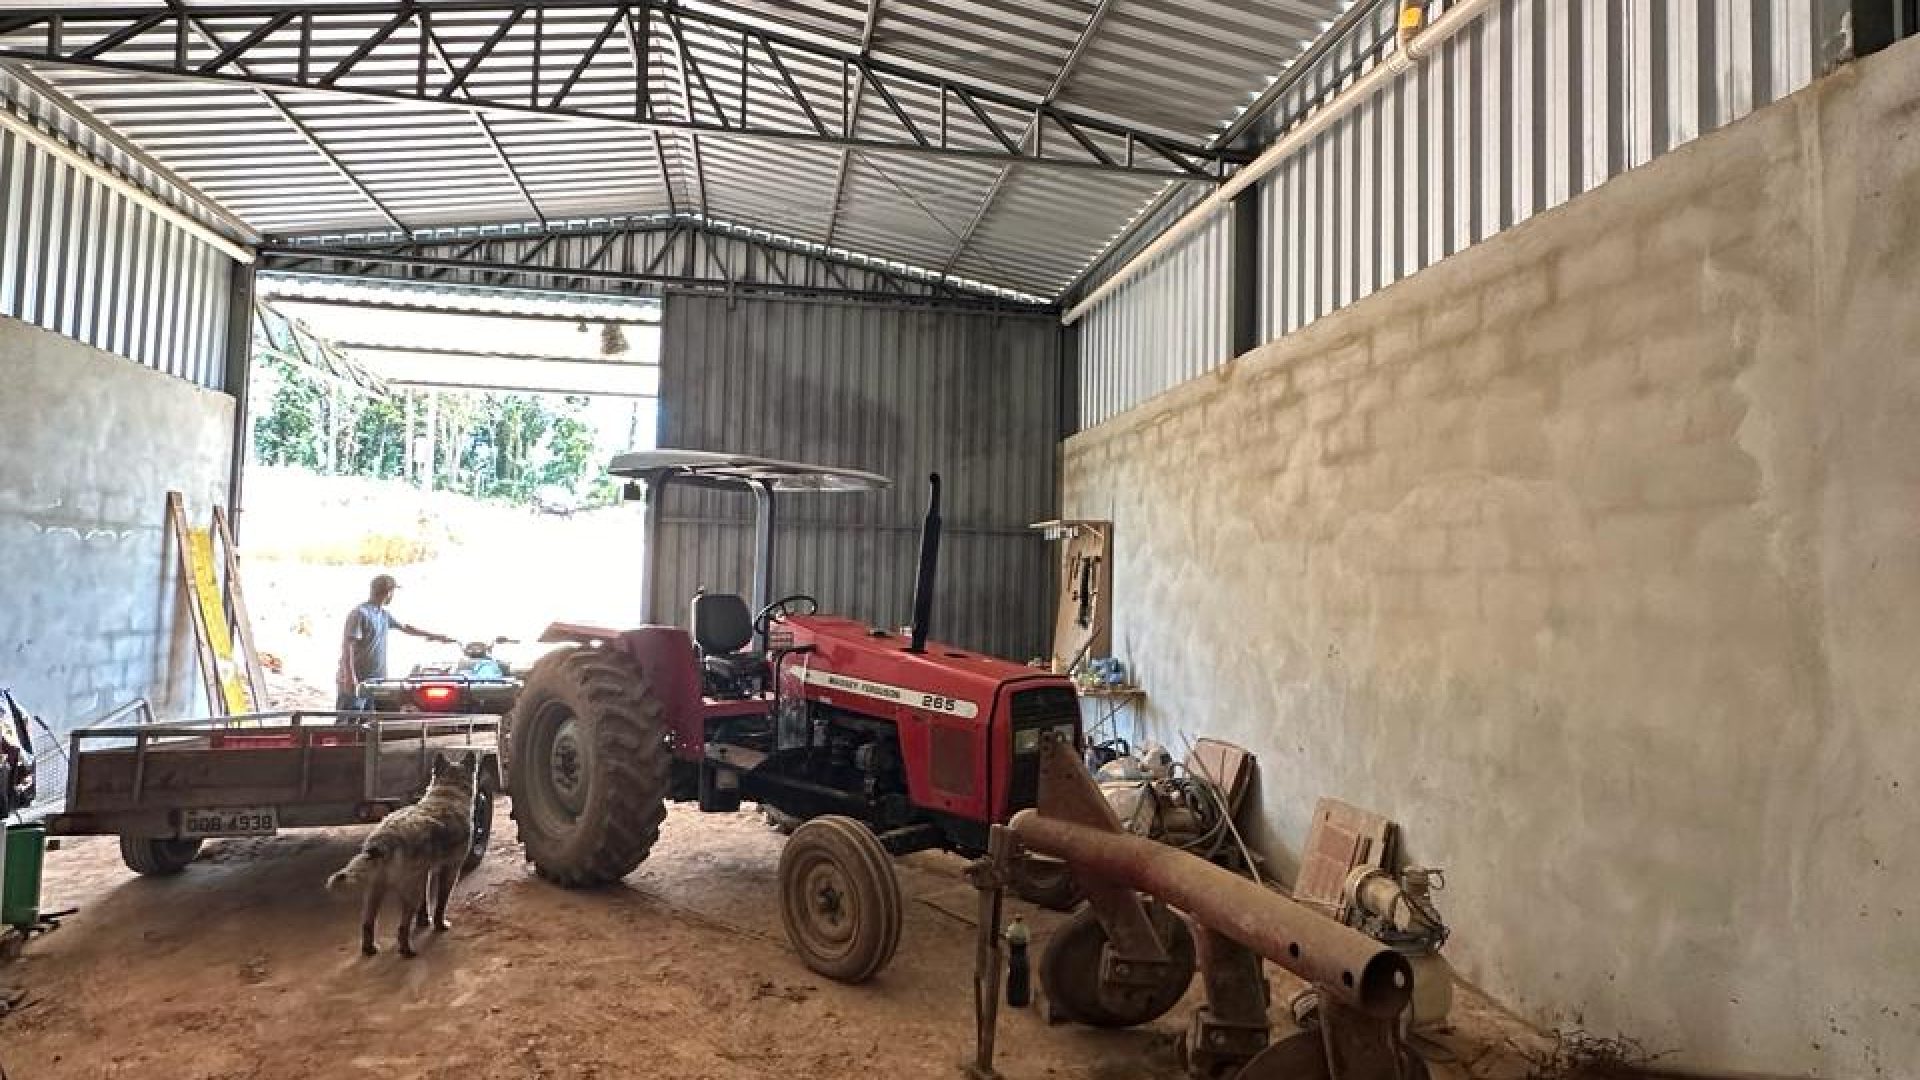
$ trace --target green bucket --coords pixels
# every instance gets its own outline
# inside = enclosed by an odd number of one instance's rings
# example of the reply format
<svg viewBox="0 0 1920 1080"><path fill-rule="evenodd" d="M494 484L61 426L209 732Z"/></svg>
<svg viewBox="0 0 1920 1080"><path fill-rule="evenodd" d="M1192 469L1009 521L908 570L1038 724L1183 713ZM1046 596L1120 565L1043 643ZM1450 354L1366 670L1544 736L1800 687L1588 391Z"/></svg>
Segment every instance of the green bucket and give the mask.
<svg viewBox="0 0 1920 1080"><path fill-rule="evenodd" d="M4 856L4 886L0 890L0 923L20 927L34 925L39 918L43 863L46 845L45 825L36 823L6 826Z"/></svg>

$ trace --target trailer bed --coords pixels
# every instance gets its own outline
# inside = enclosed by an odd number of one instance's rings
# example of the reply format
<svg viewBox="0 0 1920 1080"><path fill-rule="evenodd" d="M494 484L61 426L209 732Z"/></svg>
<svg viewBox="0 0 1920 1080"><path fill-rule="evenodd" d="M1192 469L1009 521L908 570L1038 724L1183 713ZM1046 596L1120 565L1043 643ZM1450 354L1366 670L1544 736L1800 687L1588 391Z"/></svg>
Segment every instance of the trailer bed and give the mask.
<svg viewBox="0 0 1920 1080"><path fill-rule="evenodd" d="M268 834L284 827L335 825L377 820L391 809L414 801L426 789L435 757L474 751L492 766L499 718L486 716L424 717L418 714L361 714L348 718L335 713L287 712L175 723L155 723L143 701L115 711L106 721L73 733L65 811L47 818L49 832L58 835L102 834L183 837ZM144 722L116 725L113 720L138 713Z"/></svg>

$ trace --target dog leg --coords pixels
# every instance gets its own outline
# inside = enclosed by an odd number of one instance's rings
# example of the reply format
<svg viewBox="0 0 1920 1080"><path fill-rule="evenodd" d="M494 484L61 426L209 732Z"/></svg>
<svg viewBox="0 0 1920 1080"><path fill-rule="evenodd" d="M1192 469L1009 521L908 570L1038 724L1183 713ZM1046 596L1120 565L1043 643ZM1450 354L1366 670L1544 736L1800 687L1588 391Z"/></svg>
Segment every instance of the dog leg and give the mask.
<svg viewBox="0 0 1920 1080"><path fill-rule="evenodd" d="M419 903L420 891L417 886L413 888L401 888L396 893L396 899L399 912L397 943L400 954L404 957L412 958L417 954L412 946L411 935L413 916Z"/></svg>
<svg viewBox="0 0 1920 1080"><path fill-rule="evenodd" d="M451 866L443 866L434 873L434 898L435 902L434 923L436 931L449 931L451 927L446 915L452 889L455 883L456 869Z"/></svg>
<svg viewBox="0 0 1920 1080"><path fill-rule="evenodd" d="M377 912L385 896L386 886L384 876L377 875L367 882L363 896L361 953L367 956L377 955L378 949L375 940Z"/></svg>

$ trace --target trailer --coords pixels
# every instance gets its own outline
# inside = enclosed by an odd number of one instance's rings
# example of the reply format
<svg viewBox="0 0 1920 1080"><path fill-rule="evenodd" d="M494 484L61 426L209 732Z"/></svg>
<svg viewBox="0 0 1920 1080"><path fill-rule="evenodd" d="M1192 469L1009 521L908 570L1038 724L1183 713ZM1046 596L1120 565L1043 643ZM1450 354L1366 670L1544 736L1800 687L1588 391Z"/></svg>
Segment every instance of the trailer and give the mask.
<svg viewBox="0 0 1920 1080"><path fill-rule="evenodd" d="M123 862L142 875L168 875L185 870L207 838L273 835L286 829L369 824L418 799L427 787L436 755L475 752L481 761L468 870L480 860L486 848L500 775L496 751L499 717L309 711L279 711L209 719L160 722L147 701L135 699L71 734L65 806L45 820L50 836L111 835L119 837Z"/></svg>

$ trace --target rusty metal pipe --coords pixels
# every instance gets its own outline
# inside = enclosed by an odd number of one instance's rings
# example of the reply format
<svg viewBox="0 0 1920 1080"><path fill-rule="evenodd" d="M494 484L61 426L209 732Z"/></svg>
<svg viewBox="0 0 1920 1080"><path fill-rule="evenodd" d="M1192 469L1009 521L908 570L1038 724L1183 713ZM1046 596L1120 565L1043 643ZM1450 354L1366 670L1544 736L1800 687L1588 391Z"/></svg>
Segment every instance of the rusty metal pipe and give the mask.
<svg viewBox="0 0 1920 1080"><path fill-rule="evenodd" d="M1376 1017L1398 1015L1409 1003L1412 981L1407 959L1383 945L1250 880L1174 848L1130 834L1109 832L1024 810L1013 817L1010 829L1028 849L1067 860L1075 874L1101 879L1153 895L1303 979L1316 984L1339 1001Z"/></svg>

